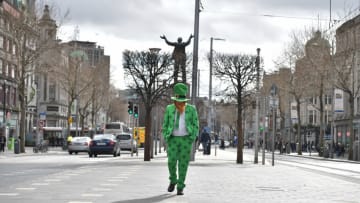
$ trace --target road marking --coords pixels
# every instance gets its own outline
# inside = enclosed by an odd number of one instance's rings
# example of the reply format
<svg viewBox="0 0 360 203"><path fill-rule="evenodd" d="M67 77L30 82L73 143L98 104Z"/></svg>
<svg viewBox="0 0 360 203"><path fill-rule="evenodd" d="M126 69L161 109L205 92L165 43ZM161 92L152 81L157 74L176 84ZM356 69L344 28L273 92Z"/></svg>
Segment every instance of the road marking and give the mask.
<svg viewBox="0 0 360 203"><path fill-rule="evenodd" d="M93 202L89 202L77 201L71 201L67 203L91 203Z"/></svg>
<svg viewBox="0 0 360 203"><path fill-rule="evenodd" d="M98 191L110 191L113 189L109 188L94 188L91 190Z"/></svg>
<svg viewBox="0 0 360 203"><path fill-rule="evenodd" d="M19 195L19 193L0 193L0 196L15 196Z"/></svg>
<svg viewBox="0 0 360 203"><path fill-rule="evenodd" d="M118 186L118 184L109 183L106 183L102 184L99 185L103 186Z"/></svg>
<svg viewBox="0 0 360 203"><path fill-rule="evenodd" d="M16 190L35 190L37 188L16 188Z"/></svg>
<svg viewBox="0 0 360 203"><path fill-rule="evenodd" d="M101 197L105 195L101 194L83 194L80 196L87 197Z"/></svg>
<svg viewBox="0 0 360 203"><path fill-rule="evenodd" d="M111 177L109 178L118 179L127 179L129 177L125 176L117 176L115 177Z"/></svg>
<svg viewBox="0 0 360 203"><path fill-rule="evenodd" d="M47 179L44 181L49 182L58 182L62 180L58 179Z"/></svg>
<svg viewBox="0 0 360 203"><path fill-rule="evenodd" d="M124 180L122 179L110 179L112 180L108 180L106 181L113 182L122 182Z"/></svg>
<svg viewBox="0 0 360 203"><path fill-rule="evenodd" d="M42 186L49 185L49 183L34 183L31 185L38 186Z"/></svg>

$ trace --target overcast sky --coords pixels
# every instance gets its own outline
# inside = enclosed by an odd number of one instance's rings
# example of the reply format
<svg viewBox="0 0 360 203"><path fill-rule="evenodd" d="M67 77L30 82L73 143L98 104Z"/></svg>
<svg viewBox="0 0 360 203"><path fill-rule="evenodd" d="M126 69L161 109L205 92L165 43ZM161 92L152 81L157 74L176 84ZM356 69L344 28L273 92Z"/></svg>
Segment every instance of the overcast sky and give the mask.
<svg viewBox="0 0 360 203"><path fill-rule="evenodd" d="M97 42L98 46L103 46L106 54L111 56L111 83L122 89L126 88L122 68L122 50L127 49L137 51L147 50L152 47L161 48L162 51L173 52L171 48L159 36L163 34L171 41L175 41L179 36L186 40L194 31L194 20L195 0L65 0L45 0L43 1L60 9L54 18L59 18L68 8L70 12L69 16L60 27L59 38L65 41L73 40L74 27L78 26L79 30L78 40ZM199 49L199 68L201 72L200 87L200 96L208 96L209 66L206 60L206 55L210 49L210 37L223 38L227 41L214 41L213 48L215 52L228 53L236 53L256 54L256 48L261 48L261 55L264 60L264 69L269 72L275 70L274 60L280 55L285 45L289 40L290 33L294 30L300 30L306 27L328 27L330 15L330 0L201 0L202 10L200 14ZM332 20L340 20L351 10L358 9L360 0L332 0ZM186 48L188 53L193 51L192 43ZM275 17L265 17L270 14Z"/></svg>

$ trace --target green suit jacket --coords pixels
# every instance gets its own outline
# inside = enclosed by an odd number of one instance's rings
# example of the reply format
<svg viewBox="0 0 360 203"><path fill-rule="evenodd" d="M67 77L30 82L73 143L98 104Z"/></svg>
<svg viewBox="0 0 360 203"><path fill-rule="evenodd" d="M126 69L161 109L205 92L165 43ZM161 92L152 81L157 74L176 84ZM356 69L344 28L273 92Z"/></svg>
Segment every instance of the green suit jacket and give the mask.
<svg viewBox="0 0 360 203"><path fill-rule="evenodd" d="M195 106L188 104L186 104L185 111L185 123L189 138L193 141L195 140L198 134L199 128L199 123L197 111ZM166 111L165 111L162 129L162 134L165 140L167 141L172 135L173 129L174 131L175 119L175 114L176 108L174 104L171 104L166 107Z"/></svg>

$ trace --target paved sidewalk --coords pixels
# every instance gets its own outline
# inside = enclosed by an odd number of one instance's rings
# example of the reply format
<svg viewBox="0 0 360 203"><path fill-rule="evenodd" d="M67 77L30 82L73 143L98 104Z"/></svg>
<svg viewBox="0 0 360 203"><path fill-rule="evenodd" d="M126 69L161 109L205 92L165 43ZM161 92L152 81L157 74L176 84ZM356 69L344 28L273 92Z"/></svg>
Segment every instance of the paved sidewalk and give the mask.
<svg viewBox="0 0 360 203"><path fill-rule="evenodd" d="M137 172L117 186L116 190L110 192L101 198L82 197L78 202L88 202L137 203L153 203L157 202L168 203L177 203L192 202L197 203L268 202L304 203L313 202L321 203L336 202L360 202L360 182L359 177L349 178L345 178L295 167L278 164L271 166L271 159L266 159L265 165L260 164L253 164L253 149L244 149L244 164L236 164L236 149L216 150L216 157L214 147L209 155L203 155L202 152L196 152L195 161L190 163L184 192L185 196L177 196L176 191L172 193L167 193L167 187L169 183L168 177L166 153L162 152L149 162L144 162L142 155L138 157L125 155L111 161L115 170L108 169L108 175L125 171L131 166L137 168ZM9 151L0 155L0 157L16 157L25 156L33 154L32 148L27 148L25 154L15 154ZM88 179L87 185L92 188L99 187L99 181L93 182L92 177ZM58 153L68 153L60 148L51 148L47 154ZM87 166L89 171L92 167L100 168L102 163ZM86 191L91 190L85 186ZM70 190L72 185L67 186ZM44 155L40 153L39 156Z"/></svg>
<svg viewBox="0 0 360 203"><path fill-rule="evenodd" d="M165 192L168 185L166 161L166 154L164 153L155 157L151 162L141 163L143 173L139 174L121 190L122 192L117 203L121 203L176 202L216 203L231 202L302 202L306 203L311 202L318 202L322 203L335 202L359 202L360 196L360 181L349 181L316 172L313 172L295 167L280 165L271 166L271 160L266 160L266 165L258 164L253 164L253 154L248 151L252 149L244 149L249 153L244 153L244 164L236 164L236 152L229 150L217 150L217 156L215 156L213 150L211 155L204 155L200 152L196 153L195 162L191 162L189 168L186 182L187 186L184 190L185 196L177 196L176 191L172 193Z"/></svg>
<svg viewBox="0 0 360 203"><path fill-rule="evenodd" d="M47 152L43 153L40 152L36 153L33 152L33 147L25 147L25 153L20 153L16 154L14 153L14 149L10 150L6 147L5 152L0 152L0 158L18 157L31 155L38 154L38 155L45 154L43 155L49 154L53 154L66 153L68 152L61 149L63 148L59 147L49 147Z"/></svg>

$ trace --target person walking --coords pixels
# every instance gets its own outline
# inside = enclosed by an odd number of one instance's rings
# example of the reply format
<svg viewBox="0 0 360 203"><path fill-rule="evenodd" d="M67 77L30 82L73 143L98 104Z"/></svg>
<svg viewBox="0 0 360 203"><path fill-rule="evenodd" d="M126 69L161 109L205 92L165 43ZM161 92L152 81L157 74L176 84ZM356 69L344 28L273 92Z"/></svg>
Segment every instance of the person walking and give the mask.
<svg viewBox="0 0 360 203"><path fill-rule="evenodd" d="M174 97L170 98L175 102L167 106L165 111L162 129L162 134L167 144L168 166L170 183L168 187L168 192L173 192L177 184L177 195L184 195L183 190L185 187L185 181L191 154L192 143L195 141L199 130L199 123L197 111L195 106L185 103L189 100L186 97L188 89L187 85L183 83L178 83L173 87ZM177 174L177 167L178 169L178 177Z"/></svg>
<svg viewBox="0 0 360 203"><path fill-rule="evenodd" d="M1 130L0 135L0 153L1 151L4 152L6 143L6 138L3 134Z"/></svg>
<svg viewBox="0 0 360 203"><path fill-rule="evenodd" d="M210 145L211 139L209 134L205 128L204 127L202 134L201 132L200 141L202 144L203 150L203 154L205 155L210 154L210 149L209 151L208 145Z"/></svg>

